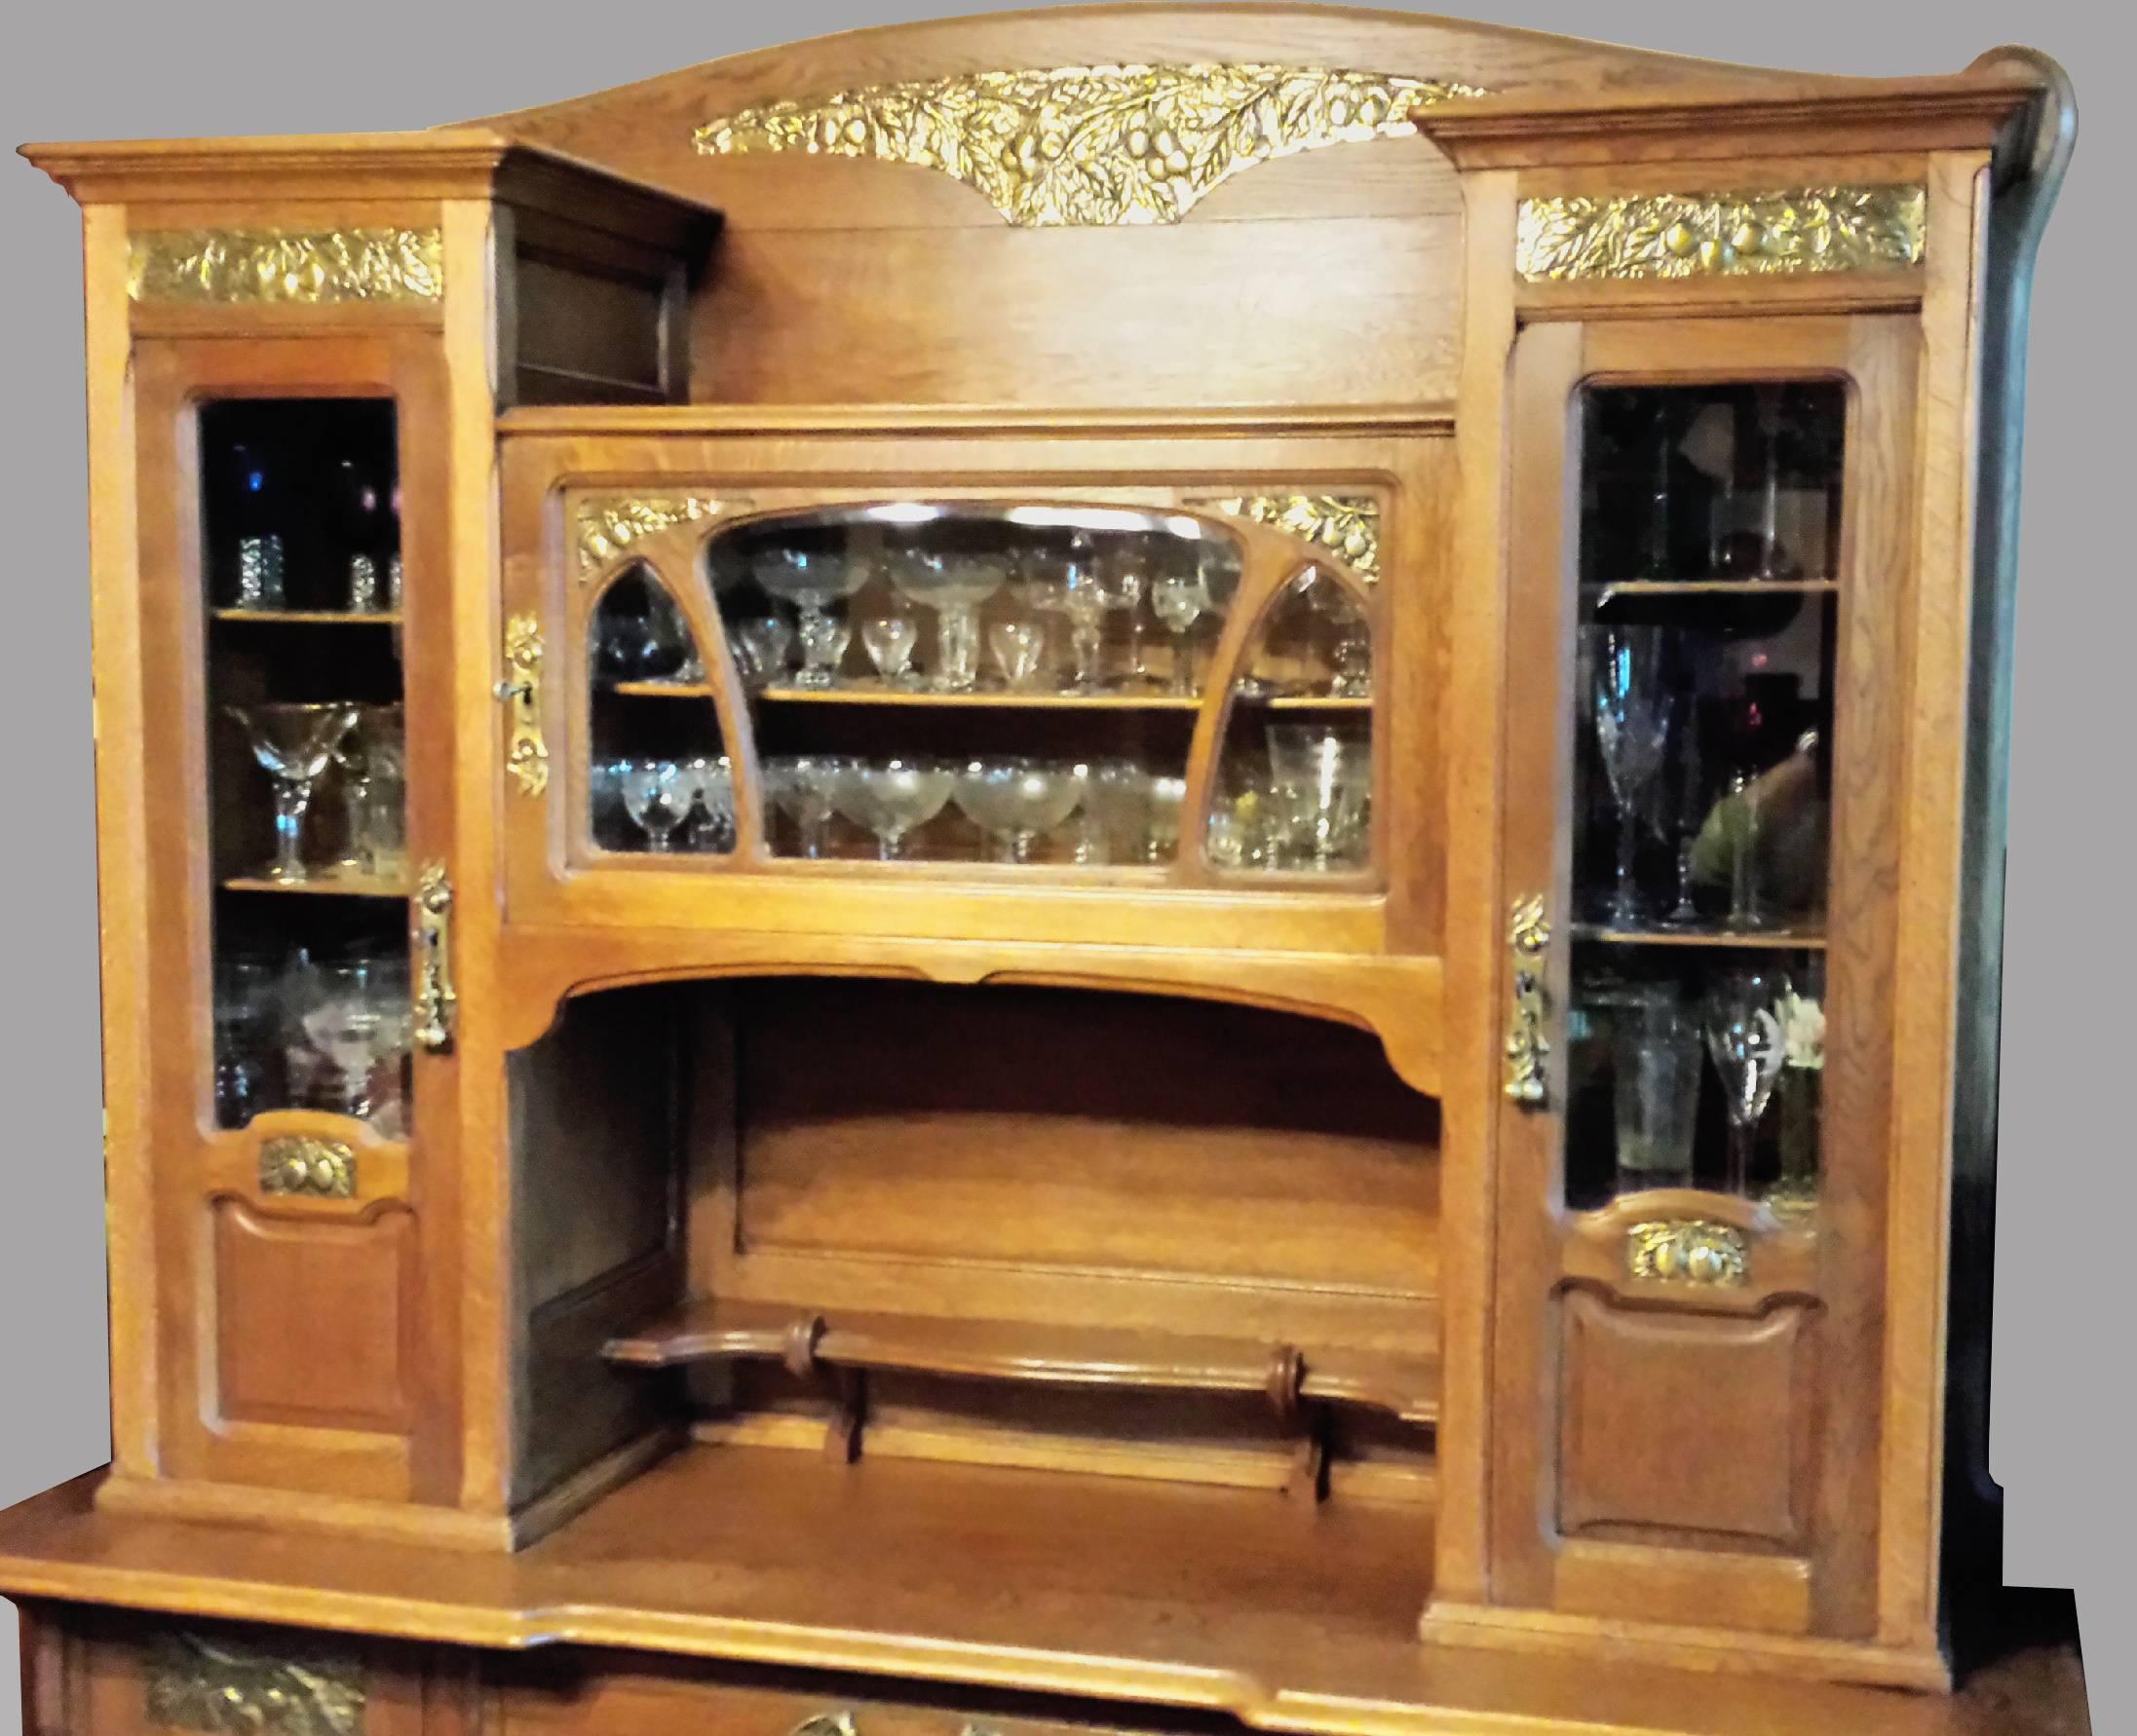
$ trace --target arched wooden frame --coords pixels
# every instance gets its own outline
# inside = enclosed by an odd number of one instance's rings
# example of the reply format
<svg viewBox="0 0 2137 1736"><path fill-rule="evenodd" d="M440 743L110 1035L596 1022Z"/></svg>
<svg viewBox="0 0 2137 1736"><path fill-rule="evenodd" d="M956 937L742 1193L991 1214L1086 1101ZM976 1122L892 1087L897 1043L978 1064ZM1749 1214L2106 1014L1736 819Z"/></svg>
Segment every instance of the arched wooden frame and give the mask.
<svg viewBox="0 0 2137 1736"><path fill-rule="evenodd" d="M712 543L784 521L804 524L892 502L957 511L1057 510L1065 513L1113 510L1195 521L1225 538L1241 555L1240 583L1212 655L1185 763L1180 846L1167 865L1047 866L1037 871L1051 885L1136 883L1183 888L1369 891L1381 885L1381 829L1375 826L1368 866L1355 873L1223 873L1206 860L1208 809L1237 677L1257 647L1268 617L1295 582L1317 572L1345 586L1366 623L1371 644L1374 701L1367 714L1376 740L1380 738L1378 695L1386 692L1385 636L1375 590L1330 553L1269 525L1198 507L1145 506L1006 495L997 490L961 496L922 490L907 496L878 489L827 494L819 502L710 515L641 537L575 586L570 640L583 655L591 655L592 619L601 599L625 575L642 569L669 594L693 634L734 776L737 840L733 851L718 855L592 851L602 870L710 873L764 871L841 874L884 872L880 862L812 861L770 854L751 709L707 575ZM572 683L570 766L580 794L591 794L591 679ZM975 861L888 864L891 872L947 878L1031 877L1031 867ZM1384 813L1387 772L1376 753L1374 804ZM591 826L591 803L580 799L574 828ZM591 833L581 828L571 834L577 849Z"/></svg>
<svg viewBox="0 0 2137 1736"><path fill-rule="evenodd" d="M1329 578L1348 592L1364 620L1369 639L1372 698L1364 712L1374 745L1373 801L1376 813L1387 813L1385 754L1376 750L1382 740L1379 696L1387 691L1388 676L1383 664L1386 641L1375 592L1342 562L1318 552L1300 559L1297 540L1283 534L1278 540L1292 552L1287 564L1242 575L1241 584L1213 655L1206 697L1190 758L1190 778L1183 815L1180 862L1192 864L1195 878L1185 884L1241 889L1309 887L1323 890L1373 890L1382 884L1382 825L1371 827L1366 864L1356 871L1341 874L1317 871L1222 870L1208 859L1207 830L1224 742L1232 720L1240 678L1249 672L1270 623L1295 586L1316 574ZM1195 821L1194 849L1188 849L1188 819Z"/></svg>

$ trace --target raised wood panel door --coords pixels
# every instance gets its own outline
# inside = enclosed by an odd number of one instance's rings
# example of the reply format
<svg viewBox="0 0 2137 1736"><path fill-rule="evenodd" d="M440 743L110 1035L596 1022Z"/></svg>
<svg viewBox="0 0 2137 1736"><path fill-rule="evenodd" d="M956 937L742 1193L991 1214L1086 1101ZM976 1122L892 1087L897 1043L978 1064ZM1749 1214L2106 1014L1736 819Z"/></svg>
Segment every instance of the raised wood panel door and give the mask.
<svg viewBox="0 0 2137 1736"><path fill-rule="evenodd" d="M371 1500L449 1497L450 1219L435 1202L449 1193L455 1073L449 1047L425 1042L429 956L415 903L428 872L458 880L451 850L451 614L445 530L448 462L441 362L434 337L401 335L139 342L135 359L143 727L138 740L103 740L103 753L137 756L153 863L105 865L107 900L140 914L149 948L145 1150L112 1152L112 1164L140 1167L155 1202L152 1268L114 1270L114 1307L154 1309L159 1468L163 1476Z"/></svg>
<svg viewBox="0 0 2137 1736"><path fill-rule="evenodd" d="M1518 336L1513 368L1503 993L1507 1057L1499 1113L1499 1294L1493 1356L1493 1593L1498 1602L1588 1618L1865 1639L1874 1612L1891 1041L1900 732L1904 713L1916 335L1904 319L1787 319L1537 324Z"/></svg>

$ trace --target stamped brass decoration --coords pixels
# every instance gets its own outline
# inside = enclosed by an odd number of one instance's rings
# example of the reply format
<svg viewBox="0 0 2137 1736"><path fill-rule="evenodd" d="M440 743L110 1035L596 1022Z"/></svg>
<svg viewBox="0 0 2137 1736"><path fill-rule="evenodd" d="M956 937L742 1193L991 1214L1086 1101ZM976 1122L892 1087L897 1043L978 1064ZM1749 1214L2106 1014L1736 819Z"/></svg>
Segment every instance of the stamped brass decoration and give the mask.
<svg viewBox="0 0 2137 1736"><path fill-rule="evenodd" d="M1545 1064L1550 1048L1545 1033L1546 1007L1544 965L1551 935L1543 894L1516 901L1512 908L1509 934L1513 971L1513 1008L1505 1047L1506 1071L1503 1088L1506 1096L1526 1108L1542 1107L1546 1098Z"/></svg>
<svg viewBox="0 0 2137 1736"><path fill-rule="evenodd" d="M682 523L703 520L735 504L703 495L582 497L575 501L574 535L582 580L613 562L636 540Z"/></svg>
<svg viewBox="0 0 2137 1736"><path fill-rule="evenodd" d="M787 1736L859 1736L857 1723L851 1712L842 1710L834 1712L815 1715L802 1720L793 1727Z"/></svg>
<svg viewBox="0 0 2137 1736"><path fill-rule="evenodd" d="M1741 192L1527 199L1518 208L1515 270L1527 281L1808 274L1903 270L1920 265L1926 242L1926 193L1921 185L1867 185Z"/></svg>
<svg viewBox="0 0 2137 1736"><path fill-rule="evenodd" d="M695 132L696 148L708 155L793 152L863 158L935 169L982 193L1011 224L1026 227L1146 225L1176 222L1217 185L1259 163L1323 146L1410 133L1409 117L1438 102L1486 93L1457 82L1305 66L1243 62L1103 65L978 72L847 90L817 98L780 100L712 120Z"/></svg>
<svg viewBox="0 0 2137 1736"><path fill-rule="evenodd" d="M357 1165L353 1150L346 1144L309 1136L280 1136L264 1140L259 1151L259 1185L263 1195L296 1195L334 1199L352 1199L357 1189Z"/></svg>
<svg viewBox="0 0 2137 1736"><path fill-rule="evenodd" d="M451 916L453 893L442 862L433 861L423 867L413 898L413 925L418 970L414 1009L416 1041L428 1051L444 1052L451 1048L457 1002L451 967Z"/></svg>
<svg viewBox="0 0 2137 1736"><path fill-rule="evenodd" d="M497 698L511 706L511 726L506 764L523 794L538 798L546 789L549 776L549 753L543 734L540 710L541 670L545 653L538 617L524 613L512 616L506 623L503 651L508 675L494 689Z"/></svg>
<svg viewBox="0 0 2137 1736"><path fill-rule="evenodd" d="M1644 1221L1628 1228L1625 1246L1628 1272L1636 1279L1720 1288L1739 1288L1747 1282L1748 1271L1745 1241L1741 1232L1730 1226L1701 1220Z"/></svg>
<svg viewBox="0 0 2137 1736"><path fill-rule="evenodd" d="M207 1733L210 1736L362 1736L367 1685L362 1663L344 1654L292 1644L271 1653L249 1644L188 1633L161 1635L150 1650L145 1669L145 1721L152 1726Z"/></svg>
<svg viewBox="0 0 2137 1736"><path fill-rule="evenodd" d="M1380 505L1370 496L1267 495L1219 499L1195 503L1277 528L1330 549L1370 585L1379 578Z"/></svg>
<svg viewBox="0 0 2137 1736"><path fill-rule="evenodd" d="M439 301L443 291L442 235L439 228L378 228L298 232L274 229L149 230L131 237L129 293L134 302L247 303L256 304L421 303Z"/></svg>

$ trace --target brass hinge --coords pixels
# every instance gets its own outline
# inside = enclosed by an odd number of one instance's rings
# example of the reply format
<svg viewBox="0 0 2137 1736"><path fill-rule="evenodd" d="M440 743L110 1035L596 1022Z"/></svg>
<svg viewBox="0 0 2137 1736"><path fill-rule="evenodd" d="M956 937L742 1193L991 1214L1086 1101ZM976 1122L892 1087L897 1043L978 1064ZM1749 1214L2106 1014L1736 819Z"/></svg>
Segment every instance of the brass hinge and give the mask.
<svg viewBox="0 0 2137 1736"><path fill-rule="evenodd" d="M1512 907L1509 936L1512 958L1512 1012L1505 1047L1506 1073L1503 1088L1507 1097L1525 1108L1539 1108L1546 1102L1546 1062L1550 1047L1545 1033L1546 1012L1545 964L1551 934L1543 894L1517 900Z"/></svg>
<svg viewBox="0 0 2137 1736"><path fill-rule="evenodd" d="M446 1052L452 1044L458 996L452 982L450 935L453 894L443 862L434 861L423 867L412 900L412 922L417 968L414 1013L416 1042L433 1053Z"/></svg>
<svg viewBox="0 0 2137 1736"><path fill-rule="evenodd" d="M545 653L538 617L527 613L513 615L505 624L504 655L508 675L495 686L495 697L512 707L512 723L506 765L525 796L540 797L546 789L549 775L549 754L543 735L540 714L541 668Z"/></svg>

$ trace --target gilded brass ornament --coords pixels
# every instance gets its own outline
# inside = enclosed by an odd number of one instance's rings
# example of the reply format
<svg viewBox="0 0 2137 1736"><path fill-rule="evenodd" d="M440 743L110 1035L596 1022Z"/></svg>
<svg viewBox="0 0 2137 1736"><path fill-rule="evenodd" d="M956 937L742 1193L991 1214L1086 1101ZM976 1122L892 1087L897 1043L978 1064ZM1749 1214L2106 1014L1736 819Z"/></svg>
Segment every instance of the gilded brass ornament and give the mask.
<svg viewBox="0 0 2137 1736"><path fill-rule="evenodd" d="M267 229L144 231L131 237L129 293L135 302L250 303L257 304L417 303L438 301L443 290L442 238L440 229L359 228L335 231L296 232Z"/></svg>
<svg viewBox="0 0 2137 1736"><path fill-rule="evenodd" d="M1374 73L1261 63L1168 63L992 71L853 89L817 98L775 101L713 120L696 131L697 149L710 155L790 151L871 159L935 169L981 192L1011 224L1028 227L1144 225L1176 222L1218 184L1262 162L1327 145L1411 134L1410 116L1443 100L1485 94L1468 85Z"/></svg>
<svg viewBox="0 0 2137 1736"><path fill-rule="evenodd" d="M1712 275L1783 275L1902 270L1920 265L1926 242L1926 194L1920 185L1874 185L1768 191L1527 199L1519 205L1515 268L1524 280L1679 278Z"/></svg>
<svg viewBox="0 0 2137 1736"><path fill-rule="evenodd" d="M526 796L539 798L547 788L550 762L540 715L540 681L545 650L537 616L523 612L508 618L504 639L504 657L508 674L494 689L497 698L511 706L511 729L506 767Z"/></svg>
<svg viewBox="0 0 2137 1736"><path fill-rule="evenodd" d="M574 504L574 525L580 574L583 579L614 562L634 541L682 523L705 520L734 504L704 495L579 497Z"/></svg>
<svg viewBox="0 0 2137 1736"><path fill-rule="evenodd" d="M145 1671L145 1721L152 1726L208 1733L211 1736L362 1736L367 1684L362 1662L346 1654L292 1644L271 1653L248 1643L188 1633L162 1635L150 1648Z"/></svg>
<svg viewBox="0 0 2137 1736"><path fill-rule="evenodd" d="M432 861L421 870L413 899L413 925L418 970L415 1000L415 1039L426 1051L440 1052L450 1050L457 1004L451 965L451 915L453 894L443 862Z"/></svg>
<svg viewBox="0 0 2137 1736"><path fill-rule="evenodd" d="M1551 935L1544 895L1538 894L1515 902L1510 915L1509 940L1512 956L1513 1010L1505 1048L1506 1072L1503 1087L1506 1096L1526 1108L1541 1107L1546 1100L1546 1062L1550 1046L1545 1034L1546 1006L1544 964Z"/></svg>
<svg viewBox="0 0 2137 1736"><path fill-rule="evenodd" d="M1268 495L1215 499L1191 503L1279 529L1331 550L1370 585L1379 578L1380 505L1370 496Z"/></svg>
<svg viewBox="0 0 2137 1736"><path fill-rule="evenodd" d="M347 1144L307 1136L280 1136L264 1140L259 1151L259 1184L263 1195L300 1195L335 1199L353 1199L357 1187L356 1155Z"/></svg>
<svg viewBox="0 0 2137 1736"><path fill-rule="evenodd" d="M842 1710L834 1712L815 1715L802 1720L793 1727L787 1736L859 1736L857 1723L851 1712Z"/></svg>
<svg viewBox="0 0 2137 1736"><path fill-rule="evenodd" d="M1730 1226L1701 1220L1646 1221L1632 1226L1626 1235L1627 1269L1634 1279L1725 1288L1742 1287L1748 1276L1745 1240L1741 1232Z"/></svg>

